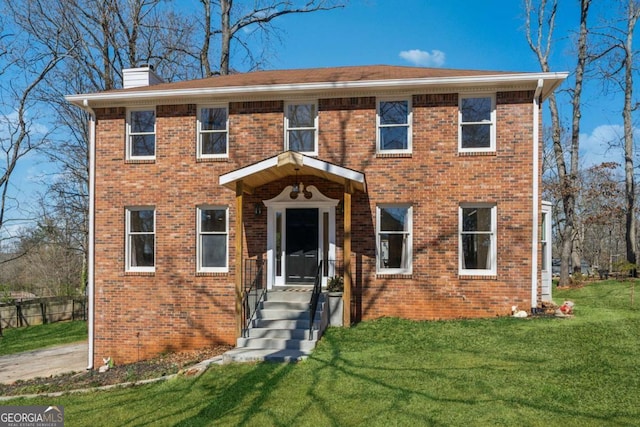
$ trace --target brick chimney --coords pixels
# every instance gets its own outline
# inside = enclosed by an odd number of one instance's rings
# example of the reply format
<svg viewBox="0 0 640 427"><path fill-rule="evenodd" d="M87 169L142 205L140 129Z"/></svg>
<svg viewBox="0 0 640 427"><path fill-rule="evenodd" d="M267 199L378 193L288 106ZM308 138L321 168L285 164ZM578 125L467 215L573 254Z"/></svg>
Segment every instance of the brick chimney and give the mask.
<svg viewBox="0 0 640 427"><path fill-rule="evenodd" d="M154 85L165 82L154 72L152 65L145 64L135 68L123 69L123 87L124 89Z"/></svg>

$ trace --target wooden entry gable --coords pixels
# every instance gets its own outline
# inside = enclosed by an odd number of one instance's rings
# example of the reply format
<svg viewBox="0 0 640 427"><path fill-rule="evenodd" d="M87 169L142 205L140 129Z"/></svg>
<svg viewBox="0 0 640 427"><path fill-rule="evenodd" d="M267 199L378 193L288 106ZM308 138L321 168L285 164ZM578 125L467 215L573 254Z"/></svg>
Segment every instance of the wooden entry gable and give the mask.
<svg viewBox="0 0 640 427"><path fill-rule="evenodd" d="M297 174L315 176L344 185L344 225L343 260L344 278L343 307L343 325L348 327L351 323L351 299L352 277L351 271L352 227L352 194L356 191L366 192L366 181L363 173L327 162L292 151L287 151L278 155L227 173L220 176L219 184L236 192L235 249L235 287L236 335L240 338L242 330L242 302L244 290L243 285L244 281L242 263L244 233L242 208L243 204L243 197L245 193L252 194L256 188L274 181Z"/></svg>

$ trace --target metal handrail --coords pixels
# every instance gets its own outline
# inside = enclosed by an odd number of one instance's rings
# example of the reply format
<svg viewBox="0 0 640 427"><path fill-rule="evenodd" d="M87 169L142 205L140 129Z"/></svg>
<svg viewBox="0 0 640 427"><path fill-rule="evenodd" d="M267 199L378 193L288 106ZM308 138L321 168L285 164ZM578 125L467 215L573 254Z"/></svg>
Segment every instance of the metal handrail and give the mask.
<svg viewBox="0 0 640 427"><path fill-rule="evenodd" d="M317 270L314 282L313 290L309 306L309 340L313 340L313 331L314 321L318 303L320 292L321 294L322 274L323 261L320 261Z"/></svg>
<svg viewBox="0 0 640 427"><path fill-rule="evenodd" d="M248 287L245 285L242 303L242 315L244 327L242 331L243 338L246 338L248 333L249 327L255 316L259 305L263 300L267 289L264 285L263 275L265 260L245 260L245 278L253 277ZM252 267L249 263L251 261L255 262L256 270L255 276L251 274ZM255 295L255 301L250 301L251 295ZM246 274L248 269L250 274Z"/></svg>

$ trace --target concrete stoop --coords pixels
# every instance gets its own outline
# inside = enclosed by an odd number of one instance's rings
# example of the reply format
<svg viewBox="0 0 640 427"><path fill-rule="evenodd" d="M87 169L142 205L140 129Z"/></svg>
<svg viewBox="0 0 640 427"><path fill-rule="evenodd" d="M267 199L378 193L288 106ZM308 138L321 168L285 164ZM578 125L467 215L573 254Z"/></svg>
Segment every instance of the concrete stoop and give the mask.
<svg viewBox="0 0 640 427"><path fill-rule="evenodd" d="M310 338L309 333L309 314L308 309L311 292L294 292L277 290L268 292L260 306L246 336L237 339L237 347L223 354L222 363L267 361L276 362L294 362L306 359L316 345L328 323L326 296L321 293L314 321L314 329Z"/></svg>

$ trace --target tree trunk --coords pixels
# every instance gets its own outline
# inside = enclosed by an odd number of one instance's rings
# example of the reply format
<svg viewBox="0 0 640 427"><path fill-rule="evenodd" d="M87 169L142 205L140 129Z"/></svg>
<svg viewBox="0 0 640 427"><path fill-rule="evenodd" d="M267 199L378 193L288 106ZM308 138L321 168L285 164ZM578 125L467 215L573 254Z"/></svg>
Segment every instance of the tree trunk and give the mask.
<svg viewBox="0 0 640 427"><path fill-rule="evenodd" d="M634 0L629 0L628 4L627 25L626 38L624 48L625 53L624 60L624 102L623 113L625 172L626 226L625 234L626 246L626 258L628 263L635 266L636 262L636 227L635 204L635 188L634 171L633 150L634 146L632 112L633 108L632 104L633 88L633 62L634 58L633 43L633 35L638 16L638 8ZM638 275L635 267L630 270L634 278Z"/></svg>
<svg viewBox="0 0 640 427"><path fill-rule="evenodd" d="M230 26L230 13L232 6L233 0L220 0L221 16L221 46L220 69L220 74L225 75L229 74L229 65L230 45L232 37L232 30Z"/></svg>

